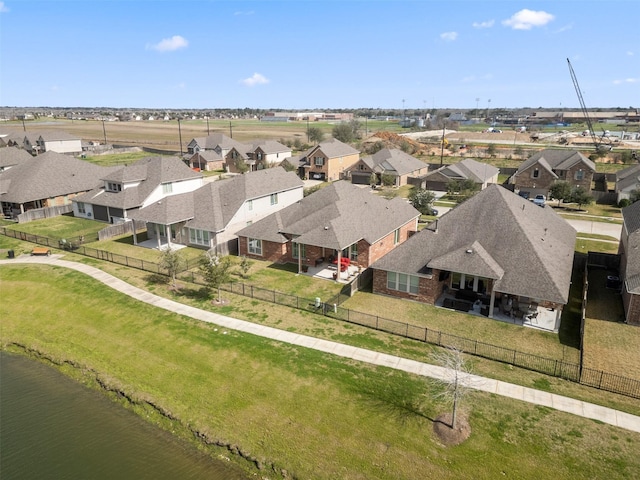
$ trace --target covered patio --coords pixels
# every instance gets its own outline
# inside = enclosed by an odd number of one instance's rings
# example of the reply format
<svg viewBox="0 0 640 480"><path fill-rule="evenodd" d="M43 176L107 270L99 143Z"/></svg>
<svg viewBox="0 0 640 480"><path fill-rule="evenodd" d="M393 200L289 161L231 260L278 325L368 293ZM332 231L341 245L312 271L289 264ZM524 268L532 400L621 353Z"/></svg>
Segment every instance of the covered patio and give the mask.
<svg viewBox="0 0 640 480"><path fill-rule="evenodd" d="M338 272L337 266L328 262L323 262L313 266L305 266L305 268L299 269L299 274L321 279L332 280L344 284L348 283L357 277L360 272L360 268L354 265L350 265L343 271Z"/></svg>

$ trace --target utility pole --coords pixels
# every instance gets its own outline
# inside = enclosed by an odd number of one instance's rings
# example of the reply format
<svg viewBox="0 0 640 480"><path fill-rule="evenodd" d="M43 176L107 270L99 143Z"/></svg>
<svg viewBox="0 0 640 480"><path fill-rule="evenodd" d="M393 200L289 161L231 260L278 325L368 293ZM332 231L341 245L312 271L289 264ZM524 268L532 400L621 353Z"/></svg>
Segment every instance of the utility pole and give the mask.
<svg viewBox="0 0 640 480"><path fill-rule="evenodd" d="M180 118L178 118L179 134L180 151L180 155L182 158L183 154L182 144L181 127L181 122Z"/></svg>
<svg viewBox="0 0 640 480"><path fill-rule="evenodd" d="M207 126L207 134L210 135L209 124L209 117L207 114L206 118Z"/></svg>
<svg viewBox="0 0 640 480"><path fill-rule="evenodd" d="M106 147L107 141L105 125L105 122L103 117L102 122L103 131L104 139L104 143Z"/></svg>
<svg viewBox="0 0 640 480"><path fill-rule="evenodd" d="M229 124L230 134L230 138L233 138L232 131L232 123L230 120Z"/></svg>
<svg viewBox="0 0 640 480"><path fill-rule="evenodd" d="M443 164L443 156L445 141L445 134L446 120L443 119L443 128L441 146L441 151L440 166L444 165Z"/></svg>
<svg viewBox="0 0 640 480"><path fill-rule="evenodd" d="M307 115L307 141L309 144L310 140L309 123L309 115Z"/></svg>

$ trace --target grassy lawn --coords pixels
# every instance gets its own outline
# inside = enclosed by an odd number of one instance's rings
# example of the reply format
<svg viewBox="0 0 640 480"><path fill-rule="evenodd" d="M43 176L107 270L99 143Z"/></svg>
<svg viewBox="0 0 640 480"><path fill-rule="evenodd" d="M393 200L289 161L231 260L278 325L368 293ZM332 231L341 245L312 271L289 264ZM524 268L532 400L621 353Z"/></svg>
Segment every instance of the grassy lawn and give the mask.
<svg viewBox="0 0 640 480"><path fill-rule="evenodd" d="M71 238L81 236L91 237L97 235L97 232L108 226L107 224L93 220L84 219L65 215L57 217L39 220L27 223L20 224L14 223L9 227L14 230L30 234L48 237L56 239Z"/></svg>
<svg viewBox="0 0 640 480"><path fill-rule="evenodd" d="M589 288L586 316L585 337L583 357L585 367L612 372L624 372L623 375L640 380L640 329L624 324L624 310L620 294L616 290L604 288L607 276L615 273L604 269L590 268L589 273L589 284L593 287Z"/></svg>
<svg viewBox="0 0 640 480"><path fill-rule="evenodd" d="M116 154L110 154L90 156L83 157L85 160L91 163L102 166L106 166L129 165L134 163L141 159L153 156L157 156L158 155L147 152L135 152Z"/></svg>
<svg viewBox="0 0 640 480"><path fill-rule="evenodd" d="M345 302L341 306L345 308L440 331L446 333L467 338L502 347L543 356L577 363L579 356L578 350L561 343L557 334L542 331L501 322L481 316L472 315L436 307L431 305L363 292L359 292Z"/></svg>
<svg viewBox="0 0 640 480"><path fill-rule="evenodd" d="M337 295L340 291L343 285L333 281L314 278L310 276L297 273L297 265L291 264L285 264L281 265L263 261L251 260L251 267L246 277L242 276L240 271L237 267L234 271L234 281L241 282L266 289L276 291L309 299L319 297L324 301ZM231 257L235 266L241 262L239 257Z"/></svg>
<svg viewBox="0 0 640 480"><path fill-rule="evenodd" d="M595 252L615 254L618 252L619 243L606 242L594 240L585 239L583 238L577 238L576 243L575 252L586 253L590 251ZM578 234L579 237L583 237L583 234L579 233Z"/></svg>
<svg viewBox="0 0 640 480"><path fill-rule="evenodd" d="M158 263L161 257L161 252L156 249L146 248L133 244L133 235L126 235L108 240L92 242L84 244L85 247L109 252L120 255L151 262ZM179 255L184 259L190 262L201 257L205 252L200 249L190 247L186 247L179 250ZM146 234L138 235L138 241L146 240Z"/></svg>
<svg viewBox="0 0 640 480"><path fill-rule="evenodd" d="M593 218L589 218L590 220L599 221L613 221L622 220L621 209L616 206L592 203L579 209L577 204L569 204L561 203L559 208L556 201L552 200L548 203L559 214L566 218L581 219L585 219L584 215L588 215L602 217L601 219Z"/></svg>
<svg viewBox="0 0 640 480"><path fill-rule="evenodd" d="M468 412L473 435L459 447L444 448L432 435L433 418L450 407L434 399L441 388L428 380L384 368L378 368L234 331L222 336L220 329L136 302L78 273L56 268L24 265L0 267L1 298L28 298L37 290L40 302L0 302L3 347L15 341L60 360L76 361L84 370L65 372L92 385L91 370L97 372L103 382L128 393L132 398L150 401L172 413L177 420L169 422L140 405L133 410L192 442L194 438L187 426L223 443L236 445L260 459L285 469L296 478L384 479L535 478L573 479L578 478L634 479L640 471L640 435L600 423L484 393L471 391L461 407ZM213 455L222 452L216 447L204 447Z"/></svg>

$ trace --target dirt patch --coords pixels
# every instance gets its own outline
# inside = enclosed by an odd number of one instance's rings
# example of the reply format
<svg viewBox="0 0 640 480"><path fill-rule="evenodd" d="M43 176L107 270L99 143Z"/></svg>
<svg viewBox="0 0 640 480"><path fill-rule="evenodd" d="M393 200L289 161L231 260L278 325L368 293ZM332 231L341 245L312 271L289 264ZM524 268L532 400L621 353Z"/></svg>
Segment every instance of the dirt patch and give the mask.
<svg viewBox="0 0 640 480"><path fill-rule="evenodd" d="M460 414L457 416L455 429L450 427L452 416L450 413L440 414L434 421L433 429L436 436L441 443L446 446L454 446L462 443L469 438L471 431L471 427L466 416Z"/></svg>

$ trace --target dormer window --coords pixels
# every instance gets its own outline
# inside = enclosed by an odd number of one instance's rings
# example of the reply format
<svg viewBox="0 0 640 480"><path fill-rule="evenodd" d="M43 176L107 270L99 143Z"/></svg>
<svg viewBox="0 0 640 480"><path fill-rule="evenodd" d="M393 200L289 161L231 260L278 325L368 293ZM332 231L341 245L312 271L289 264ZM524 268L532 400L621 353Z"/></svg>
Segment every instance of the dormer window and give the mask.
<svg viewBox="0 0 640 480"><path fill-rule="evenodd" d="M532 178L539 178L540 174L540 172L538 168L535 168L532 172Z"/></svg>
<svg viewBox="0 0 640 480"><path fill-rule="evenodd" d="M584 179L584 170L580 169L581 170L576 171L575 175L575 179L580 181Z"/></svg>
<svg viewBox="0 0 640 480"><path fill-rule="evenodd" d="M112 192L121 192L122 190L122 184L120 183L112 182L108 182L107 185L107 191Z"/></svg>

